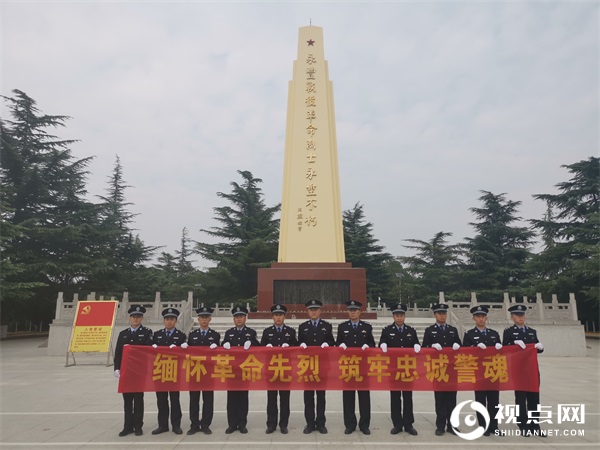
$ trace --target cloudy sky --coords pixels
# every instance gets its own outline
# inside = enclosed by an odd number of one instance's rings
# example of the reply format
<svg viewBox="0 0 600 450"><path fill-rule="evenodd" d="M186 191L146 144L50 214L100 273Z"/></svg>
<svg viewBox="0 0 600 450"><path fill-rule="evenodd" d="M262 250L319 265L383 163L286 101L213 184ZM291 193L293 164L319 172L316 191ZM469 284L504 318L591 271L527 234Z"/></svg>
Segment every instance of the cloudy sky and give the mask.
<svg viewBox="0 0 600 450"><path fill-rule="evenodd" d="M560 166L598 155L598 2L438 2L285 2L41 2L1 1L1 94L20 89L36 100L43 113L72 116L60 137L81 140L71 148L76 158L94 155L89 182L90 196L103 194L117 154L121 159L127 183L133 186L127 193L141 238L149 245L162 245L171 252L177 248L182 228L187 227L193 240L208 240L199 230L215 225L212 208L223 204L215 192L229 192L229 182L239 179L236 170L249 170L262 180L268 205L281 202L287 90L297 49L298 27L311 24L324 27L325 53L334 87L342 202L344 210L361 201L377 237L392 255L407 255L403 239L429 239L438 231L452 232L455 243L472 234L470 207L478 206L479 190L506 193L509 199L523 202L520 213L525 219L542 217L546 205L532 199L532 194L555 192L554 185L569 178Z"/></svg>

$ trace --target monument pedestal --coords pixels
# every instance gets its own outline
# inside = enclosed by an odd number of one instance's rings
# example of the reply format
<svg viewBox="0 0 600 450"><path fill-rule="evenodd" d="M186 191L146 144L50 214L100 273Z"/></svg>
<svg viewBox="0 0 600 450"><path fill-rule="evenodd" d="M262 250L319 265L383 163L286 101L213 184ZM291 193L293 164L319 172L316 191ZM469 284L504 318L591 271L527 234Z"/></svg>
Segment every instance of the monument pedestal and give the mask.
<svg viewBox="0 0 600 450"><path fill-rule="evenodd" d="M347 319L346 301L356 300L366 305L366 270L362 268L352 268L352 263L293 263L272 263L271 268L258 269L258 287L257 312L250 315L251 318L271 318L270 308L274 304L285 304L288 309L288 317L294 316L305 317L306 313L305 303L310 300L320 300L323 304L321 318ZM376 318L376 313L364 313L360 316L367 319Z"/></svg>

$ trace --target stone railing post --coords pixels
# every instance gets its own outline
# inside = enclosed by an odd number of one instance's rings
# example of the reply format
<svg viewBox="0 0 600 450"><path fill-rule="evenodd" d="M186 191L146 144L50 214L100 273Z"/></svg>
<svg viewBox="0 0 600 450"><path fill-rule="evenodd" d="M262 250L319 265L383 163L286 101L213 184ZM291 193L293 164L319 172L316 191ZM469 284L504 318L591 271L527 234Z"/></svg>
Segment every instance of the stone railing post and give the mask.
<svg viewBox="0 0 600 450"><path fill-rule="evenodd" d="M154 306L154 318L158 320L161 316L161 309L160 304L161 298L160 291L157 291L155 295Z"/></svg>
<svg viewBox="0 0 600 450"><path fill-rule="evenodd" d="M575 295L574 293L569 293L569 300L572 320L577 321L578 321L577 305Z"/></svg>
<svg viewBox="0 0 600 450"><path fill-rule="evenodd" d="M89 293L86 299L88 301L94 301L96 300L95 296L96 298L95 292L90 292L90 295Z"/></svg>
<svg viewBox="0 0 600 450"><path fill-rule="evenodd" d="M510 312L509 314L508 309L510 306L510 301L509 294L506 290L503 294L503 307L506 315L506 319L509 320L510 320Z"/></svg>
<svg viewBox="0 0 600 450"><path fill-rule="evenodd" d="M55 314L55 318L56 320L60 320L62 313L64 300L63 299L63 292L59 292L57 298Z"/></svg>
<svg viewBox="0 0 600 450"><path fill-rule="evenodd" d="M552 294L552 305L554 306L558 305L558 303L557 294Z"/></svg>
<svg viewBox="0 0 600 450"><path fill-rule="evenodd" d="M477 299L476 292L471 292L470 303L471 307L473 307L477 306Z"/></svg>
<svg viewBox="0 0 600 450"><path fill-rule="evenodd" d="M445 303L445 300L444 293L445 292L441 291L439 293L439 303Z"/></svg>
<svg viewBox="0 0 600 450"><path fill-rule="evenodd" d="M121 308L120 317L125 318L129 317L128 316L127 312L129 309L129 304L128 291L124 291L121 304Z"/></svg>
<svg viewBox="0 0 600 450"><path fill-rule="evenodd" d="M536 306L538 309L538 317L540 321L541 321L545 320L545 316L544 305L541 293L536 293Z"/></svg>

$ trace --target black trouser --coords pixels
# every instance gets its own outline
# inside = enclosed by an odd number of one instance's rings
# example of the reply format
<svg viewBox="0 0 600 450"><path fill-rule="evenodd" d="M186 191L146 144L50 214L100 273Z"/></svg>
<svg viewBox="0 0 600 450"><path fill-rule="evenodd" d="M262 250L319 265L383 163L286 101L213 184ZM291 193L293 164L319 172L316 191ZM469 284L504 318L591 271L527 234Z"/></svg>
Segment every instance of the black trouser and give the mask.
<svg viewBox="0 0 600 450"><path fill-rule="evenodd" d="M434 391L436 419L436 429L451 429L450 418L452 412L456 405L457 397L457 391Z"/></svg>
<svg viewBox="0 0 600 450"><path fill-rule="evenodd" d="M124 430L141 430L143 426L144 410L144 392L138 393L123 393L124 409Z"/></svg>
<svg viewBox="0 0 600 450"><path fill-rule="evenodd" d="M191 424L191 428L195 428L197 429L210 427L213 418L214 408L214 391L191 391L189 393L190 399L189 412ZM200 410L199 406L201 393L202 392L203 401L202 410L202 418L200 421Z"/></svg>
<svg viewBox="0 0 600 450"><path fill-rule="evenodd" d="M414 422L413 408L412 391L390 391L391 409L391 415L393 426L400 429L408 427L410 428ZM404 407L402 410L402 397L404 400Z"/></svg>
<svg viewBox="0 0 600 450"><path fill-rule="evenodd" d="M249 396L248 391L227 391L227 418L229 427L246 427L249 407Z"/></svg>
<svg viewBox="0 0 600 450"><path fill-rule="evenodd" d="M487 410L490 417L490 422L489 426L486 431L493 433L498 429L498 423L496 417L498 411L497 407L499 403L499 391L475 391L475 400L483 405L487 407ZM478 422L480 426L485 427L485 420L481 414L477 413Z"/></svg>
<svg viewBox="0 0 600 450"><path fill-rule="evenodd" d="M158 411L158 424L159 428L164 428L168 429L169 413L169 398L171 403L170 414L171 424L173 428L180 427L181 423L182 413L180 403L180 392L176 391L170 392L156 392Z"/></svg>
<svg viewBox="0 0 600 450"><path fill-rule="evenodd" d="M528 411L539 410L540 397L539 392L515 391L515 404L519 406L518 425L521 430L528 430L533 431L541 429L539 423L533 423L527 424L528 418ZM539 413L531 413L531 418L539 418Z"/></svg>
<svg viewBox="0 0 600 450"><path fill-rule="evenodd" d="M357 421L355 411L355 392L358 393L360 418L358 423L359 429L369 428L370 424L371 409L370 402L370 391L343 391L343 404L344 424L347 429L356 429Z"/></svg>
<svg viewBox="0 0 600 450"><path fill-rule="evenodd" d="M267 420L266 424L268 428L276 428L277 424L278 412L277 399L278 393L280 398L280 417L279 424L280 428L287 428L289 422L290 410L290 391L267 391Z"/></svg>
<svg viewBox="0 0 600 450"><path fill-rule="evenodd" d="M325 415L326 399L325 391L304 391L304 406L305 404L304 414L307 425L313 427L320 428L324 426L326 421ZM315 392L316 394L316 417L315 414Z"/></svg>

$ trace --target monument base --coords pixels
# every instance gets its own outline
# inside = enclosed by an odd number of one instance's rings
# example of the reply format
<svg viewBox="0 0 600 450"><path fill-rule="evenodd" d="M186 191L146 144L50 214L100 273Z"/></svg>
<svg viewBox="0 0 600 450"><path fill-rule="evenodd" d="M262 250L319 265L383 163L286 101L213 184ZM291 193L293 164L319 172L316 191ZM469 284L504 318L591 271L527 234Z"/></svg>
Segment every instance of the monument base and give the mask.
<svg viewBox="0 0 600 450"><path fill-rule="evenodd" d="M258 287L257 312L250 314L249 318L265 318L271 316L270 309L273 304L285 304L288 309L288 317L293 316L306 317L305 303L310 300L318 300L323 303L321 317L325 319L347 319L346 301L355 300L363 303L363 312L366 306L366 270L362 268L352 268L352 263L272 263L270 268L258 269ZM376 313L364 313L360 316L366 319L373 319L377 317Z"/></svg>

